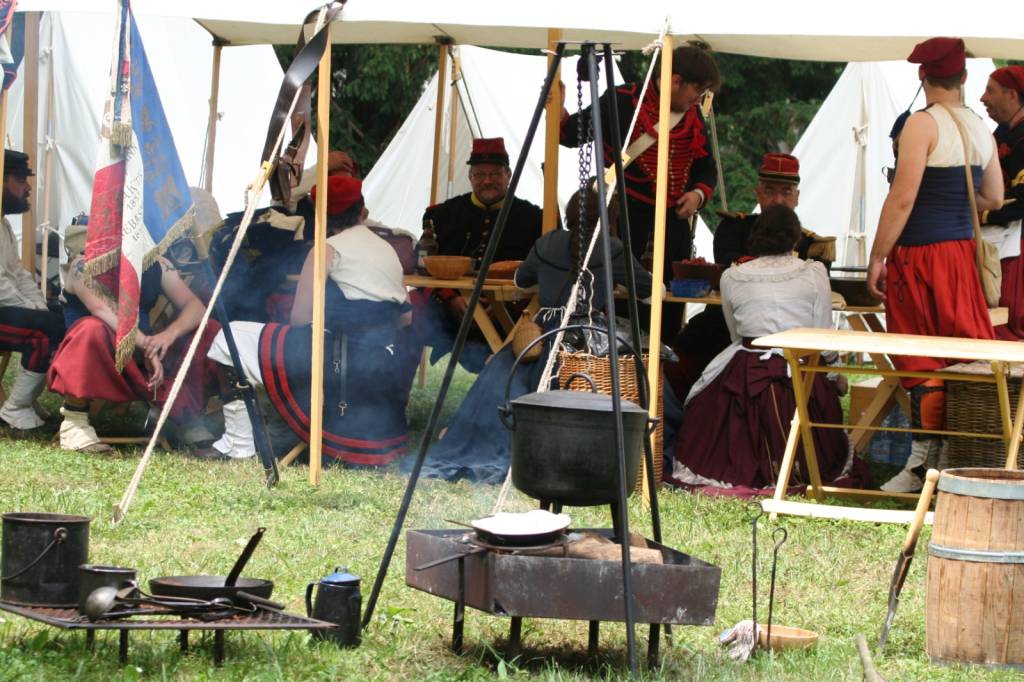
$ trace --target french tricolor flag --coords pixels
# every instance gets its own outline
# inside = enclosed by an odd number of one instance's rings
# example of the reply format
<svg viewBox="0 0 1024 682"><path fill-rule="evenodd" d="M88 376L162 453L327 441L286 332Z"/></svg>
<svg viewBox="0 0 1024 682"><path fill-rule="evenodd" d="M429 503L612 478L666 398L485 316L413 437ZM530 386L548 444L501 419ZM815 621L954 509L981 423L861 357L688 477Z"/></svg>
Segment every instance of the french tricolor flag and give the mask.
<svg viewBox="0 0 1024 682"><path fill-rule="evenodd" d="M90 285L113 304L118 318L115 339L116 366L122 369L133 354L139 317L141 275L173 242L190 228L194 218L192 200L138 29L131 12L129 0L120 0L117 47L111 69L111 92L103 117L85 251L85 272Z"/></svg>

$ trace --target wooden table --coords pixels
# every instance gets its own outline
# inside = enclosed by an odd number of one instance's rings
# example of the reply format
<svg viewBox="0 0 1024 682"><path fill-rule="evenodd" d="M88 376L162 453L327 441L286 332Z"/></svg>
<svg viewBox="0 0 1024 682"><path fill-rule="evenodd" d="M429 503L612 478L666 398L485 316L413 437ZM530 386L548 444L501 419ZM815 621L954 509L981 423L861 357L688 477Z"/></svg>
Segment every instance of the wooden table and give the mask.
<svg viewBox="0 0 1024 682"><path fill-rule="evenodd" d="M932 337L882 332L800 328L761 337L752 343L758 347L782 349L791 371L797 410L793 418L773 500L765 501L764 508L769 512L810 515L821 506L789 502L783 499L789 484L798 444L803 444L809 482L808 493L817 500L829 495L871 500L885 498L916 500L918 495L825 486L820 479L811 428L847 428L841 424L824 424L810 421L807 405L814 373L828 372L877 374L885 378L914 377L987 383L996 385L1002 424L999 434L858 425L858 428L875 431L899 431L947 436L970 436L1003 440L1007 448L1006 468L1016 468L1024 419L1024 400L1019 401L1015 413L1011 415L1007 376L1011 364L1024 363L1024 343L945 337ZM902 355L990 362L993 375L971 375L941 371L902 371L887 367L833 367L818 365L818 358L823 351L859 353L882 357ZM887 512L887 518L873 518L869 520L905 523L912 512ZM833 508L844 518L863 518L862 510L851 508Z"/></svg>
<svg viewBox="0 0 1024 682"><path fill-rule="evenodd" d="M530 298L527 308L531 316L538 310L537 297L530 292L520 289L509 279L485 280L482 291L490 301L499 303L491 306L490 311L494 316L494 321L482 305L478 305L474 311L473 319L483 334L492 352L496 353L509 342L519 321L512 319L504 303L515 302ZM475 277L462 277L455 279L442 279L421 275L405 275L402 282L408 287L421 288L455 289L468 300L474 287ZM500 327L494 324L495 319Z"/></svg>
<svg viewBox="0 0 1024 682"><path fill-rule="evenodd" d="M857 454L862 455L868 448L875 432L890 412L894 405L899 405L909 419L910 413L910 399L896 376L884 376L878 386L871 401L861 416L852 427L849 436ZM833 311L845 314L848 323L853 330L861 332L881 333L886 332L881 318L885 311L882 305L861 307L844 305L834 305ZM722 305L719 292L714 292L705 297L693 298L666 296L665 300L670 302L712 305ZM1000 307L989 310L992 325L997 326L1008 322L1008 308ZM889 358L883 353L870 353L869 357L876 368L892 370L893 366Z"/></svg>

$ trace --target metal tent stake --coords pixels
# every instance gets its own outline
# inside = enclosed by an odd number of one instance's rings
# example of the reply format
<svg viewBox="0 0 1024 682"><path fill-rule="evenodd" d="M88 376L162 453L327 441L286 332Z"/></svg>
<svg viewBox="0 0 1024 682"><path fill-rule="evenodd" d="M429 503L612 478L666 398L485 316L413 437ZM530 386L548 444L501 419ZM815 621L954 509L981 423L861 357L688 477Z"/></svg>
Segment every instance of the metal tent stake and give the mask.
<svg viewBox="0 0 1024 682"><path fill-rule="evenodd" d="M481 293L488 269L492 261L508 218L512 202L504 201L483 256L466 311L463 316L441 385L420 444L415 463L412 470L384 553L362 618L362 624L365 628L371 620L399 538L418 481L428 448L433 439L440 414L463 349ZM525 163L544 109L545 103L565 48L564 44L559 43L551 63L510 182L507 197L514 197Z"/></svg>

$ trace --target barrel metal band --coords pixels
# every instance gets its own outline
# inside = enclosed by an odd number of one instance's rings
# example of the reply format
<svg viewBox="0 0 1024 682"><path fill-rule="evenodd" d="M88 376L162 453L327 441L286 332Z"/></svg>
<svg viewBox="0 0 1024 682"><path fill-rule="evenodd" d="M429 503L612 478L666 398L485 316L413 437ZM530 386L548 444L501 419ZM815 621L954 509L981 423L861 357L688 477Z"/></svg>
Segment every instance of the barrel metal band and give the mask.
<svg viewBox="0 0 1024 682"><path fill-rule="evenodd" d="M941 476L937 486L939 491L980 498L1014 500L1024 500L1024 487L1019 481L1014 484L989 482L948 476Z"/></svg>
<svg viewBox="0 0 1024 682"><path fill-rule="evenodd" d="M1011 564L1024 564L1024 551L994 551L975 549L966 549L946 546L930 543L928 549L929 555L938 558L973 562Z"/></svg>

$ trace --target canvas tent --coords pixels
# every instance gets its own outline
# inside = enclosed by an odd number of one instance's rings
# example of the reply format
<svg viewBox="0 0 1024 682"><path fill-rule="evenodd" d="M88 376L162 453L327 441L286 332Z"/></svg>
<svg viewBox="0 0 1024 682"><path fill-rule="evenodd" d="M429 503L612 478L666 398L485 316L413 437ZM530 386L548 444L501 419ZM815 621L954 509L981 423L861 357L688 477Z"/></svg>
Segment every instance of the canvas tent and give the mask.
<svg viewBox="0 0 1024 682"><path fill-rule="evenodd" d="M460 64L461 75L456 84L456 136L451 140L452 97L446 98L440 166L443 171L439 194L439 202L470 191L466 165L473 137L503 137L513 165L521 150L525 128L536 102L547 67L545 57L514 54L471 46L459 46L455 48ZM435 74L409 116L365 179L364 194L373 218L385 224L419 233L423 210L430 202L431 160L438 78ZM534 141L516 195L538 205L543 204L543 173L544 150L542 142ZM560 148L559 155L558 203L562 208L579 185L577 149ZM562 65L562 78L566 91L567 108L575 110L577 57L570 57ZM590 105L589 84L585 82L583 96L584 106ZM446 180L449 166L453 172L451 181ZM622 81L616 70L616 82Z"/></svg>
<svg viewBox="0 0 1024 682"><path fill-rule="evenodd" d="M39 23L38 136L36 147L28 149L36 174L36 220L42 222L44 202L49 202L49 222L56 229L63 229L77 213L89 211L101 116L109 89L110 49L116 27L111 2L106 13L44 12ZM282 71L270 45L237 48L223 52L218 110L220 118L212 187L222 213L242 209L244 187L250 182L259 163L260 143L264 137ZM212 56L211 36L194 22L186 18L139 16L138 22L188 182L196 186L201 185L206 143ZM24 149L25 62L9 94L6 135L12 148ZM45 184L45 152L49 146L53 165L49 189ZM51 75L53 79L52 109L48 107Z"/></svg>
<svg viewBox="0 0 1024 682"><path fill-rule="evenodd" d="M895 164L889 132L895 118L909 106L919 85L917 66L903 61L849 63L793 151L801 163L801 194L797 211L806 226L818 234L837 236L837 264L866 266L882 204L888 192L888 183L882 170ZM972 59L967 61L968 77L964 91L966 104L980 114L992 129L996 123L988 118L979 102L989 74L996 68L991 59ZM913 110L924 107L924 97L921 93L914 103Z"/></svg>

